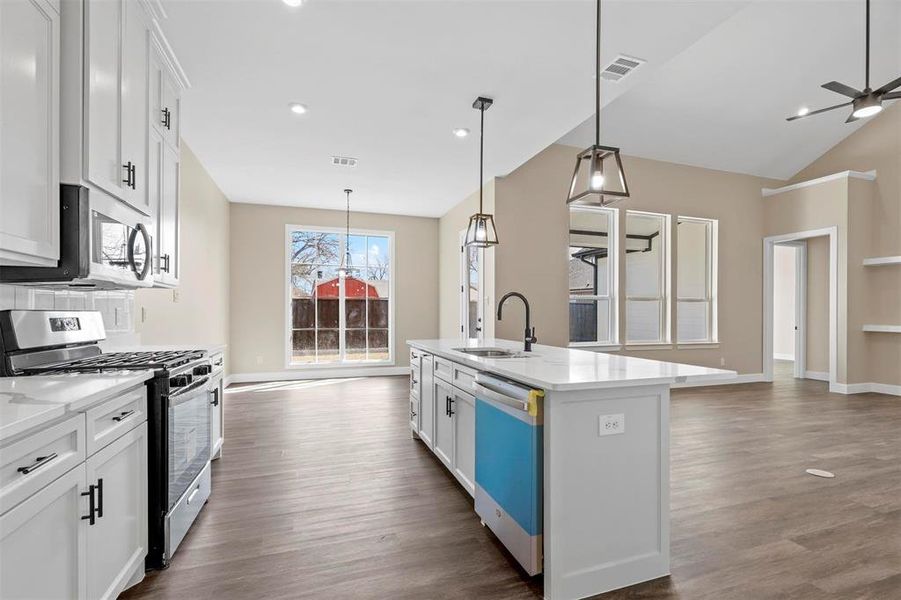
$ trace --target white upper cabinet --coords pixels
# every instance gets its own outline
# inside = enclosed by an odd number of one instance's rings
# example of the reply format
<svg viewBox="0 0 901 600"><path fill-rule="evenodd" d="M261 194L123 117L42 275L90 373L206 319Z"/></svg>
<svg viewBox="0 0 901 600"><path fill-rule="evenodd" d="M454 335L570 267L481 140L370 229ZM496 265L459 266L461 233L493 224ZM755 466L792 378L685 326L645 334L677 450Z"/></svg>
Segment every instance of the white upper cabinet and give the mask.
<svg viewBox="0 0 901 600"><path fill-rule="evenodd" d="M147 137L149 34L145 16L139 3L122 0L92 0L84 3L85 99L85 118L86 152L84 157L87 179L110 194L130 204L145 214L150 213L147 185Z"/></svg>
<svg viewBox="0 0 901 600"><path fill-rule="evenodd" d="M172 147L177 149L179 145L180 100L181 86L173 75L162 50L154 43L151 56L150 69L150 123L160 131L164 138Z"/></svg>
<svg viewBox="0 0 901 600"><path fill-rule="evenodd" d="M55 266L59 257L59 113L60 16L56 7L45 0L0 0L0 132L0 265Z"/></svg>

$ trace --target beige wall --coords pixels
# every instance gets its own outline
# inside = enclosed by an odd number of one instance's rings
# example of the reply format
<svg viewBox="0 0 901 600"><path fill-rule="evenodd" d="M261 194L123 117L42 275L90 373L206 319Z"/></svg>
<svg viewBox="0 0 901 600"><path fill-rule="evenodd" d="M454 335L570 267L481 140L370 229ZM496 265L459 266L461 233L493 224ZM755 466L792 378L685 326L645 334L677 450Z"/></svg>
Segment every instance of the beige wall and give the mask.
<svg viewBox="0 0 901 600"><path fill-rule="evenodd" d="M228 344L229 314L229 202L187 145L182 141L180 159L180 283L176 290L158 289L143 289L135 292L135 331L140 334L142 344Z"/></svg>
<svg viewBox="0 0 901 600"><path fill-rule="evenodd" d="M466 229L470 216L478 211L479 195L477 190L440 218L438 229L439 259L439 333L442 338L461 338L461 304L460 289L462 277L460 234ZM485 285L483 291L483 300L486 315L492 312L494 284L494 249L486 249L483 254L485 262ZM496 180L492 180L485 184L483 195L483 207L486 212L491 213L495 210L495 198ZM487 319L484 324L486 337L493 337L493 319Z"/></svg>
<svg viewBox="0 0 901 600"><path fill-rule="evenodd" d="M807 315L806 370L819 373L829 373L829 313L828 308L829 286L829 238L824 236L807 239Z"/></svg>
<svg viewBox="0 0 901 600"><path fill-rule="evenodd" d="M629 355L713 366L725 365L742 373L762 373L762 249L763 215L760 206L760 190L783 182L638 158L623 157L633 196L618 207L681 215L719 219L719 345L711 347L624 350ZM578 148L553 144L506 176L495 180L495 207L500 244L495 250L495 286L497 298L511 289L523 292L532 304L532 318L541 343L565 346L568 342L568 273L565 249L568 244L568 213L564 199ZM495 323L498 338L521 339L523 324L522 308L511 304L503 322ZM451 314L447 297L442 293L442 334ZM625 210L620 210L620 236L624 235ZM620 339L624 334L624 320L620 318ZM442 244L442 265L448 248ZM457 207L455 211L461 214L470 212ZM621 252L620 273L625 259Z"/></svg>
<svg viewBox="0 0 901 600"><path fill-rule="evenodd" d="M286 225L344 227L346 213L338 211L233 203L231 207L231 245L230 343L232 372L237 374L286 372L286 280L285 271ZM438 332L438 219L364 213L351 213L352 228L395 232L394 348L396 366L410 364L405 341L412 338L435 338Z"/></svg>

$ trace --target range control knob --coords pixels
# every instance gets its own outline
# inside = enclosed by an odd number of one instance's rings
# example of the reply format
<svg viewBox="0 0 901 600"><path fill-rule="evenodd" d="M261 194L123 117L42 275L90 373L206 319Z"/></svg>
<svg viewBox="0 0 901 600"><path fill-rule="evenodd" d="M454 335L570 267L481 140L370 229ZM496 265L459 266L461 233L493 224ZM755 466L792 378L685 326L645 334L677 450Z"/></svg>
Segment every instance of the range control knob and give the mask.
<svg viewBox="0 0 901 600"><path fill-rule="evenodd" d="M190 384L192 379L191 375L177 375L170 378L169 382L170 388L184 387Z"/></svg>
<svg viewBox="0 0 901 600"><path fill-rule="evenodd" d="M210 374L212 369L211 365L201 365L194 367L193 372L194 376L202 376Z"/></svg>

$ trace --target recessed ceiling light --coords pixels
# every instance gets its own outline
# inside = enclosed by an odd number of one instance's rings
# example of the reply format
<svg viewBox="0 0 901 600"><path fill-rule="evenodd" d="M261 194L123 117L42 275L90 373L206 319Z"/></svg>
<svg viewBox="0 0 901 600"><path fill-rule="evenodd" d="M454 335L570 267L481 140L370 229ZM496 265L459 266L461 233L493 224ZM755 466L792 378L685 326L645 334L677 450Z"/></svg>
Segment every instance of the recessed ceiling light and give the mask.
<svg viewBox="0 0 901 600"><path fill-rule="evenodd" d="M298 103L289 103L289 107L292 112L296 114L304 114L307 112L307 108L305 105Z"/></svg>
<svg viewBox="0 0 901 600"><path fill-rule="evenodd" d="M459 138L463 138L467 137L470 132L470 130L466 128L456 128L452 131L454 135Z"/></svg>
<svg viewBox="0 0 901 600"><path fill-rule="evenodd" d="M808 107L804 106L804 107L799 108L797 112L797 116L806 116L810 111Z"/></svg>
<svg viewBox="0 0 901 600"><path fill-rule="evenodd" d="M298 7L302 5L304 0L282 0L284 4L285 4L290 7L294 8Z"/></svg>

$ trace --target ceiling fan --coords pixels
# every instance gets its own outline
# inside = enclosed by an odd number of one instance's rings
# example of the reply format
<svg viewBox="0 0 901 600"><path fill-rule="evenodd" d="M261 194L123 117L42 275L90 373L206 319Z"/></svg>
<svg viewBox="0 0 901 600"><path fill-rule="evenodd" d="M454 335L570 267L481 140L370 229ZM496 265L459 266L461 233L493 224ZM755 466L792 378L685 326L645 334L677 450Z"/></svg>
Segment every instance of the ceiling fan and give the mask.
<svg viewBox="0 0 901 600"><path fill-rule="evenodd" d="M852 112L846 121L846 123L875 115L881 111L883 101L901 99L901 91L897 92L892 91L901 86L901 77L894 80L875 90L870 89L870 0L866 0L866 30L865 89L861 91L836 81L825 83L821 87L848 97L852 99L851 101L821 109L810 111L804 108L796 115L785 120L792 121L848 106L852 106Z"/></svg>

